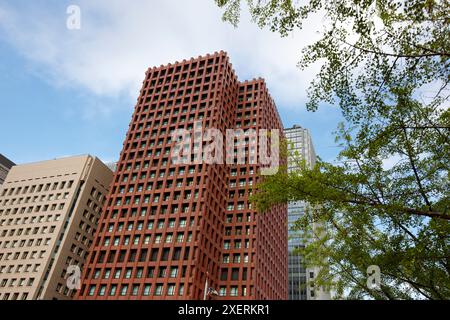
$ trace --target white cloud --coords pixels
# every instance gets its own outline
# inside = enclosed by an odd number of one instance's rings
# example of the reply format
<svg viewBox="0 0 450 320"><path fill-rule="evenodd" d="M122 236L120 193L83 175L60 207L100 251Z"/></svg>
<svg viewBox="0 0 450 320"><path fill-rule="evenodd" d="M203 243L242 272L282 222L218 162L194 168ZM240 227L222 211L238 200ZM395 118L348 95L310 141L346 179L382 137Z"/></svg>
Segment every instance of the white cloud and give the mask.
<svg viewBox="0 0 450 320"><path fill-rule="evenodd" d="M314 40L314 29L307 25L304 30L284 39L267 30L261 30L254 24L250 22L247 14L243 14L241 23L237 29L221 20L221 9L216 7L213 0L167 0L161 1L127 0L78 0L82 16L81 30L73 31L66 29L66 8L56 11L50 8L41 8L36 4L30 5L28 10L21 10L8 6L0 0L0 29L9 43L30 61L39 74L56 85L81 87L96 95L113 96L126 94L133 99L137 97L146 68L221 50L227 51L240 80L261 76L266 80L279 108L290 106L303 107L306 89L317 69L302 72L296 67L302 47ZM315 28L320 28L320 21L316 20Z"/></svg>
<svg viewBox="0 0 450 320"><path fill-rule="evenodd" d="M383 159L382 164L383 170L387 170L386 171L391 169L395 166L397 165L404 160L404 156L403 158L400 154L395 154L385 159Z"/></svg>

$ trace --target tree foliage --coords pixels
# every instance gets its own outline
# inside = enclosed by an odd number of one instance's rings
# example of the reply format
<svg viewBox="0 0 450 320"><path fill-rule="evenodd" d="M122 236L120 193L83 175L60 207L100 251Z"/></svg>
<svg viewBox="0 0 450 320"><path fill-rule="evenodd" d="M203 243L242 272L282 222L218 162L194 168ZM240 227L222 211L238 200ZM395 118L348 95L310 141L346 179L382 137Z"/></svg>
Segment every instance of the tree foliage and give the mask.
<svg viewBox="0 0 450 320"><path fill-rule="evenodd" d="M346 122L338 125L335 139L342 149L336 162L328 163L319 159L312 170L302 165L300 170L290 173L280 170L278 174L265 179L254 199L261 213L273 204L294 200L306 200L316 208L296 223L296 227L307 235L316 232L312 226L320 222L327 226L326 236L314 237L302 252L310 265L321 266L323 271L316 280L317 284L335 290L337 297L387 299L450 299L450 215L449 210L450 120L448 83L450 79L450 7L448 1L428 0L316 0L302 1L280 0L246 0L247 5L254 21L261 27L268 27L284 36L301 27L304 21L318 15L326 20L321 22L321 38L301 51L299 67L305 68L314 63L321 62L321 68L308 90L308 110L315 111L324 102L339 105ZM224 19L237 26L242 3L238 0L216 0L217 4L225 9ZM366 284L368 265L379 265L382 275L382 284L380 289L369 289Z"/></svg>

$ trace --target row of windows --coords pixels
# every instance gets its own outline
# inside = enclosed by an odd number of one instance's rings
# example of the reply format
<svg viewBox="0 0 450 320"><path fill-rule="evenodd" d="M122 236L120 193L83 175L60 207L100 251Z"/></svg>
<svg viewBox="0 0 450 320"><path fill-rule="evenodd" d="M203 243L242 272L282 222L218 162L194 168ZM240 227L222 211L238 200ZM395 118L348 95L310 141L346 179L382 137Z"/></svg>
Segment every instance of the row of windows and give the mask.
<svg viewBox="0 0 450 320"><path fill-rule="evenodd" d="M213 71L212 67L205 69L196 69L193 67L190 72L185 72L181 74L169 75L164 75L165 69L160 70L159 77L153 78L146 81L146 86L148 86L151 91L156 88L168 91L170 86L176 86L178 82L184 82L189 79L190 79L187 84L190 86L201 84L204 77L204 84L209 82L212 78L213 82L216 79L218 70L218 66L215 66Z"/></svg>
<svg viewBox="0 0 450 320"><path fill-rule="evenodd" d="M17 252L11 253L13 252L5 253L0 253L0 261L19 260L40 259L44 258L46 252L47 251L43 250L39 252L37 251L29 251Z"/></svg>
<svg viewBox="0 0 450 320"><path fill-rule="evenodd" d="M0 299L3 300L18 300L19 298L20 293L12 293L12 294L8 292L9 293L5 293L2 297L0 293ZM28 293L26 292L22 293L20 300L26 300L28 297Z"/></svg>
<svg viewBox="0 0 450 320"><path fill-rule="evenodd" d="M192 87L186 86L186 83L180 83L179 86L174 83L169 84L171 85L166 85L160 89L150 88L143 94L146 96L154 95L154 97L158 97L159 94L163 94L165 95L170 94L169 97L171 98L175 97L174 93L177 92L177 97L188 96L193 93L197 95L198 94L205 94L210 93L215 94L215 87L208 85L199 85ZM137 110L139 113L148 111L148 105L142 109ZM155 109L153 104L151 109Z"/></svg>
<svg viewBox="0 0 450 320"><path fill-rule="evenodd" d="M206 67L203 59L198 63L194 62L190 64L180 65L173 67L166 68L150 73L148 78L146 81L146 86L152 88L156 86L161 86L165 83L173 84L180 80L187 80L188 78L192 78L211 75L219 71L219 59L214 64L214 60L210 59ZM260 86L256 83L240 83L239 91L241 95L246 92L248 94L254 90L258 90ZM225 69L222 73L228 77L233 73L228 63L224 61L220 64ZM161 90L169 91L169 85L165 85ZM192 80L188 84L193 85Z"/></svg>
<svg viewBox="0 0 450 320"><path fill-rule="evenodd" d="M0 220L0 226L22 225L40 223L45 223L59 221L61 217L60 213L55 215L49 214L45 216L43 215L39 216L25 217L20 217L13 219L14 218ZM65 205L61 204L60 208L61 208Z"/></svg>
<svg viewBox="0 0 450 320"><path fill-rule="evenodd" d="M237 205L232 204L228 204L227 207L227 211L239 210L243 210L247 209L251 210L253 207L252 203L238 202Z"/></svg>
<svg viewBox="0 0 450 320"><path fill-rule="evenodd" d="M166 214L170 212L173 214L178 213L179 209L178 205L174 206L169 211L169 206L165 205L159 206L155 205L148 208L145 207L137 209L138 208L131 208L131 210L123 209L119 211L118 209L114 209L111 213L109 217L111 219L123 218L144 217L149 213L151 217L152 216L158 215L158 211L161 214ZM186 214L190 212L188 204L181 207L183 209L180 214L186 213ZM192 207L192 211L195 211L197 205L193 204ZM108 218L108 213L105 213L105 218ZM199 221L202 217L198 217Z"/></svg>
<svg viewBox="0 0 450 320"><path fill-rule="evenodd" d="M161 126L169 125L169 118L171 114L173 117L182 114L192 114L189 118L183 116L178 119L171 119L170 125L175 126L173 125L183 123L187 120L192 121L195 119L194 113L200 121L203 117L211 118L212 111L205 112L202 110L206 109L208 104L214 106L211 102L205 101L191 101L189 106L181 106L181 99L178 99L174 107L172 101L167 101L167 107L164 103L154 104L152 105L152 109L158 109L158 112L152 112L152 114L148 116L141 115L139 118L137 114L134 119L134 123L141 122L152 119L150 121L146 122L145 127L143 123L133 124L131 128L131 132L128 139L133 141L132 132L136 130L142 132L137 134L135 138L136 139L140 138L142 133L144 139L148 139L149 129L156 125L154 119L159 120L158 127L154 127L151 137L155 137L158 136L157 132ZM255 108L252 103L246 103L237 105L237 112L235 118L240 119L248 119L248 117L254 115L250 110ZM137 113L148 111L148 106L137 108ZM164 129L160 132L159 136L166 134ZM251 109L244 113L245 109ZM165 106L167 110L163 110Z"/></svg>
<svg viewBox="0 0 450 320"><path fill-rule="evenodd" d="M240 187L252 186L253 184L253 179L251 178L247 178L249 179L239 179L239 182L238 182L235 180L230 180L229 185L229 186L234 188L235 187L239 186Z"/></svg>
<svg viewBox="0 0 450 320"><path fill-rule="evenodd" d="M3 279L0 284L0 287L7 287L5 286L12 287L20 287L27 286L29 287L33 285L35 279L33 278L24 278L16 279L18 278L13 278L9 280L9 284L8 281L8 279Z"/></svg>
<svg viewBox="0 0 450 320"><path fill-rule="evenodd" d="M56 287L56 292L57 292L63 295L68 296L72 298L75 296L76 292L75 290L69 290L69 288L60 283L58 283Z"/></svg>
<svg viewBox="0 0 450 320"><path fill-rule="evenodd" d="M34 213L43 212L41 213L46 213L50 211L60 210L64 210L65 203L56 203L49 205L50 204L43 205L31 206L27 207L15 208L11 209L11 208L4 210L0 210L0 216L4 216L20 214ZM12 221L12 219L9 220Z"/></svg>
<svg viewBox="0 0 450 320"><path fill-rule="evenodd" d="M83 249L74 244L72 244L70 251L71 252L74 254L78 255L79 257L83 258L86 253L86 256L88 252L83 250Z"/></svg>
<svg viewBox="0 0 450 320"><path fill-rule="evenodd" d="M164 292L164 284L156 284L153 293L151 284L133 284L135 285L121 284L123 285L112 284L109 289L109 292L106 292L107 286L105 285L99 285L97 295L99 296L103 296L107 295L112 296L116 296L117 294L120 296L126 296L130 294L132 296L137 296L141 294L143 296L147 296L152 295L157 296L161 296L164 294L168 296L174 296L177 294L182 297L184 293L184 284L178 284L178 291L176 291L176 284L167 284L166 290ZM88 296L94 296L96 292L97 285L90 285L88 292Z"/></svg>
<svg viewBox="0 0 450 320"><path fill-rule="evenodd" d="M237 176L238 174L241 175L248 175L246 174L252 175L254 174L254 170L253 168L249 168L248 170L245 168L240 168L239 171L239 173L237 169L233 169L230 171L230 175L233 177Z"/></svg>
<svg viewBox="0 0 450 320"><path fill-rule="evenodd" d="M220 280L223 281L246 281L247 279L248 271L247 273L247 268L230 268L232 269L223 268L220 272ZM251 269L251 274L249 278L254 280L254 269Z"/></svg>
<svg viewBox="0 0 450 320"><path fill-rule="evenodd" d="M237 194L238 198L245 198L247 193L249 197L252 196L253 192L250 190L238 190L238 192L232 191L229 192L228 198L231 200L233 200L233 197L234 199Z"/></svg>
<svg viewBox="0 0 450 320"><path fill-rule="evenodd" d="M24 203L24 204L40 202L47 202L51 201L64 199L68 199L69 193L67 192L65 193L49 194L38 196L22 198L16 198L0 200L0 205L3 204L4 206L11 205L18 205Z"/></svg>
<svg viewBox="0 0 450 320"><path fill-rule="evenodd" d="M229 227L228 226L225 230L225 236L229 236L233 235L238 236L245 234L246 235L250 235L251 233L251 229L248 225L246 228L245 226L245 233L243 233L243 228L241 227L235 227L233 233L233 228Z"/></svg>
<svg viewBox="0 0 450 320"><path fill-rule="evenodd" d="M176 201L181 199L188 200L192 198L192 188L193 189L197 189L200 184L200 177L195 178L187 178L183 184L183 179L177 179L175 185L173 179L169 179L162 181L155 181L153 189L151 181L148 183L145 189L146 191L155 190L170 189L174 187L179 188L191 189L191 190L184 190L183 194L177 190L173 191L173 196ZM132 192L136 189L137 192L142 192L143 188L143 184L136 185L128 185L128 192ZM146 203L150 201L149 197L156 194L161 196L161 192L157 193L153 192L153 193L147 195L143 198ZM120 193L124 193L126 188L122 186L118 189ZM165 192L163 197L167 198L170 196L170 192ZM198 198L199 194L198 190L194 192L194 197Z"/></svg>
<svg viewBox="0 0 450 320"><path fill-rule="evenodd" d="M154 97L154 102L150 104L151 97L146 97L145 105L138 108L134 115L134 123L140 122L146 122L146 124L145 129L147 130L153 127L153 132L152 137L156 136L155 134L158 129L169 124L169 119L171 120L169 125L178 124L174 121L177 117L181 117L179 123L186 121L187 118L191 122L195 116L199 119L210 118L213 112L212 108L214 105L209 101L199 101L198 96L196 96L195 101L188 101L190 100L195 100L188 97L181 99L182 98L175 99L175 105L174 102L174 94L171 94L166 101L167 95L164 95L164 101L155 101L159 97ZM156 122L147 122L146 121L151 119L160 120ZM143 126L139 126L140 130L144 128ZM202 99L203 100L204 95L203 94Z"/></svg>
<svg viewBox="0 0 450 320"><path fill-rule="evenodd" d="M214 99L208 99L208 94L181 97L177 97L173 94L168 95L163 93L161 96L146 97L145 103L148 104L137 110L142 110L146 113L135 113L133 120L135 123L148 121L149 120L158 120L158 127L162 124L163 126L184 123L187 121L191 122L195 119L202 119L204 118L211 119L213 110L205 110L208 104L212 106L210 102ZM150 102L152 110L148 112ZM166 119L166 122L161 121L161 119Z"/></svg>
<svg viewBox="0 0 450 320"><path fill-rule="evenodd" d="M169 189L174 186L177 188L186 187L190 187L194 186L194 178L187 178L183 184L183 179L169 179L162 181L156 181L154 184L155 187L153 189L153 185L152 181L147 181L146 180L147 184L145 188L143 183L137 185L129 185L127 189L125 186L120 186L118 190L120 194L136 192L151 191L155 188L157 190L165 188ZM200 177L197 177L195 185L198 186L200 182ZM143 180L147 177L142 173L140 179ZM159 178L164 177L164 172L159 173ZM180 191L176 191L174 194L178 196ZM132 178L134 182L137 178L137 174L135 179L133 176ZM127 176L123 182L127 182L128 178ZM115 193L116 189L114 187L113 192ZM174 176L172 172L170 176ZM186 197L184 194L182 197Z"/></svg>
<svg viewBox="0 0 450 320"><path fill-rule="evenodd" d="M248 254L244 254L243 257L243 259L241 259L242 255L240 254L234 254L232 255L228 254L224 254L222 257L222 263L228 264L229 263L241 263L242 260L244 263L248 263L249 261L249 256Z"/></svg>
<svg viewBox="0 0 450 320"><path fill-rule="evenodd" d="M131 132L129 137L129 141L127 145L127 149L138 149L155 148L154 153L149 149L147 156L151 156L158 157L162 154L167 155L170 153L170 146L167 146L163 151L161 147L164 145L164 140L168 145L173 142L172 137L181 122L182 124L186 119L183 118L179 119L173 119L171 128L168 132L165 128L158 127L153 129L151 136L152 139L149 139L149 131L144 131L142 137L140 132L133 137ZM242 136L242 134L246 134L246 139L240 139L234 143L234 147L239 146L250 145L250 137L257 137L257 133L254 129L247 132L233 134L237 138ZM251 124L256 125L256 120L250 121L249 119L244 121L236 121L235 127L250 126ZM199 147L200 143L206 144L206 141L198 141L196 139L192 139L186 142L186 146L190 146ZM196 117L192 116L188 120L193 123L194 119L200 120L203 119L203 116ZM198 140L202 140L202 134L199 132L193 134L195 138L199 138ZM169 120L162 120L162 126L169 124ZM145 162L144 168L149 166L149 162ZM191 124L187 128L188 130L193 128ZM204 127L209 128L208 123ZM163 137L169 134L166 138ZM156 137L160 137L157 140Z"/></svg>
<svg viewBox="0 0 450 320"><path fill-rule="evenodd" d="M115 203L116 206L124 204L124 205L135 204L149 204L153 195L153 203L159 203L161 195L164 202L170 201L187 200L194 199L198 199L199 195L199 190L193 193L190 191L185 191L183 192L175 192L172 194L168 192L163 194L161 193L154 193L151 195L146 195L142 197L137 195L132 197L130 196L124 198L120 197L116 198ZM129 190L133 190L133 187L129 187Z"/></svg>
<svg viewBox="0 0 450 320"><path fill-rule="evenodd" d="M146 82L146 86L149 86L151 89L155 87L161 87L165 85L162 89L167 91L169 88L168 84L176 85L178 81L182 82L188 79L196 78L199 80L203 77L210 78L210 76L216 74L218 71L219 66L217 64L213 69L213 64L206 68L201 67L197 68L195 64L192 63L190 71L186 70L171 73L169 69L162 68L158 73L156 72L151 74L150 78ZM189 81L190 85L194 84L194 81ZM190 65L185 65L184 68L185 68ZM199 84L198 80L196 83ZM167 69L167 74L165 73Z"/></svg>
<svg viewBox="0 0 450 320"><path fill-rule="evenodd" d="M188 106L182 106L179 104L174 107L171 101L167 103L167 111L162 109L166 106L162 103L158 104L155 104L151 107L161 109L157 112L152 112L152 117L140 117L135 113L134 123L141 122L140 124L132 124L131 131L135 131L136 128L138 131L147 130L142 134L148 134L150 131L146 131L153 127L152 137L157 137L157 131L161 125L165 126L169 124L168 119L170 115L175 116L182 115L183 123L186 119L185 115L189 114L192 115L197 114L199 119L203 119L205 116L205 110L208 104L213 105L211 102L199 102L193 103ZM148 104L147 106L138 108L137 113L143 110L148 109ZM206 118L209 118L211 115L211 111L206 111ZM160 134L164 134L167 132L163 129ZM148 118L144 126L143 122L145 118ZM132 140L132 137L130 133L129 140ZM194 120L190 116L189 121ZM170 123L173 127L174 122ZM154 121L155 119L160 121L156 122ZM161 120L162 117L165 120Z"/></svg>
<svg viewBox="0 0 450 320"><path fill-rule="evenodd" d="M1 196L3 197L4 196L9 195L7 196L15 195L31 193L40 192L44 192L52 190L52 191L66 189L70 189L75 181L71 180L70 181L66 181L50 183L42 184L38 184L30 186L18 187L7 188L3 189Z"/></svg>
<svg viewBox="0 0 450 320"><path fill-rule="evenodd" d="M104 250L100 251L98 255L97 262L99 264L106 262L107 263L120 263L125 262L126 259L129 262L146 262L149 255L149 261L153 262L158 261L169 261L170 253L172 248L162 248L162 251L158 248L154 248L150 250L150 255L148 249L144 249L138 250L134 249L128 250L122 250L118 251L112 250L108 253ZM182 254L182 247L173 247L172 253L170 261L188 260L190 253L190 247L185 247L183 256ZM94 263L95 255L92 255L90 263Z"/></svg>
<svg viewBox="0 0 450 320"><path fill-rule="evenodd" d="M145 103L153 102L152 107L153 112L157 109L157 105L155 102L163 100L175 100L176 104L179 105L185 103L203 101L209 101L213 99L215 94L215 90L201 90L198 88L193 93L191 87L185 90L178 88L178 90L163 91L159 90L154 92L151 88L146 96ZM205 79L204 87L208 86L207 84L209 79ZM197 84L201 83L201 79L197 79ZM214 80L217 77L213 77ZM144 109L144 112L148 110Z"/></svg>
<svg viewBox="0 0 450 320"><path fill-rule="evenodd" d="M99 203L103 204L105 200L105 198L102 192L101 192L94 187L92 187L90 194L92 198L99 202Z"/></svg>
<svg viewBox="0 0 450 320"><path fill-rule="evenodd" d="M169 205L164 205L160 207L159 214L163 215L168 213L173 214L179 213L184 214L182 213L187 214L190 212L195 212L197 207L196 203L192 204L191 205L191 210L189 204L185 204L181 206L181 211L180 209L179 211L180 207L178 204L174 204L170 205L171 209L169 211ZM158 212L157 206L150 208L150 214L155 216ZM146 208L143 208L139 211L141 211L141 216L145 216L146 212L147 212ZM133 215L131 216L133 217L137 215L137 210L132 210ZM117 212L113 213L112 218L117 218L118 214L116 213ZM122 214L122 218L128 215L124 214ZM163 201L167 201L169 200L165 200Z"/></svg>
<svg viewBox="0 0 450 320"><path fill-rule="evenodd" d="M159 109L165 107L165 110L157 112L155 111L145 114L140 115L136 120L136 122L142 122L151 119L160 120L157 127L153 127L150 136L150 131L144 131L142 137L140 133L133 138L130 132L129 140L140 139L147 140L149 136L153 138L158 136L160 137L167 134L167 125L171 128L168 133L170 135L167 139L166 143L168 144L172 142L171 137L170 137L175 129L180 127L184 127L184 124L202 120L203 119L211 119L212 112L206 112L201 111L197 113L195 107L191 109L188 116L182 115L186 113L186 108L181 110L181 98L174 107L172 102L168 101L166 105L160 102ZM234 126L237 128L248 127L257 125L257 118L254 116L247 115L247 113L238 112L234 118ZM149 148L155 146L156 140L150 140ZM162 145L163 138L158 139L158 145ZM146 129L150 129L150 125ZM180 116L180 110L182 113ZM155 104L156 109L157 104Z"/></svg>
<svg viewBox="0 0 450 320"><path fill-rule="evenodd" d="M95 233L95 230L97 230L88 223L84 221L80 221L79 225L79 229L86 232L88 234Z"/></svg>
<svg viewBox="0 0 450 320"><path fill-rule="evenodd" d="M51 226L45 225L41 227L38 226L33 228L29 228L23 229L24 228L15 229L11 229L10 228L9 233L7 229L3 230L0 237L4 237L8 235L9 237L14 236L24 236L42 234L52 234L55 230L56 226Z"/></svg>
<svg viewBox="0 0 450 320"><path fill-rule="evenodd" d="M153 234L153 241L151 241L152 235L146 235L142 237L139 235L134 236L131 243L131 236L124 236L120 242L121 237L117 236L113 238L109 237L105 237L103 240L103 246L112 246L127 245L131 244L135 245L155 243L154 244L166 243L170 243L174 242L181 243L185 241L185 234L180 232L179 232L174 235L173 233L168 233L163 236L163 234ZM186 239L186 242L191 242L193 237L192 232L188 232ZM142 238L142 243L140 242Z"/></svg>
<svg viewBox="0 0 450 320"><path fill-rule="evenodd" d="M169 162L169 156L171 153L171 148L165 148L162 160L157 159L161 156L162 149L157 150L154 152L147 150L145 155L144 150L146 146L145 142L141 142L138 144L137 142L127 146L127 150L131 149L133 151L125 154L124 152L122 161L129 160L133 160L137 159L139 160L145 157L152 157L153 159L151 163L152 167L165 167ZM240 157L245 156L256 155L256 150L254 147L248 152L248 146L245 147L245 152L238 153L237 148L240 147L235 145L234 158L240 155ZM141 174L141 179L146 179L147 177L145 173ZM194 151L196 151L196 147L199 148L199 144L193 143L194 146ZM188 143L183 146L190 147L192 143ZM137 178L137 174L134 175L134 180L138 179ZM247 144L249 143L242 143L242 145ZM183 174L185 172L180 172ZM138 150L138 152L134 152Z"/></svg>
<svg viewBox="0 0 450 320"><path fill-rule="evenodd" d="M29 264L23 265L19 264L19 265L0 266L0 273L10 274L13 273L23 273L34 272L38 272L40 268L40 264Z"/></svg>
<svg viewBox="0 0 450 320"><path fill-rule="evenodd" d="M29 239L27 242L25 239L18 241L20 240L8 241L0 242L0 247L5 248L10 248L25 247L25 244L27 247L44 245L46 246L50 244L51 239L47 238L44 240L40 238L41 239Z"/></svg>
<svg viewBox="0 0 450 320"><path fill-rule="evenodd" d="M225 222L227 223L231 223L235 222L239 223L244 222L244 215L242 214L227 214ZM246 216L246 222L251 222L252 220L252 215L251 213L247 213Z"/></svg>
<svg viewBox="0 0 450 320"><path fill-rule="evenodd" d="M248 239L243 242L244 244L244 248L242 245L242 241L240 240L234 240L233 242L228 240L225 240L223 243L223 248L226 250L235 249L239 249L243 248L248 249L250 246L250 240ZM233 243L233 247L232 245Z"/></svg>
<svg viewBox="0 0 450 320"><path fill-rule="evenodd" d="M97 295L102 296L108 295L111 296L115 296L119 293L119 296L126 296L129 294L132 296L139 296L137 295L147 296L151 295L158 296L173 296L177 294L182 297L184 293L184 284L178 284L178 291L176 291L176 284L170 284L165 285L161 283L154 285L154 290L152 293L152 284L135 284L131 285L125 284L120 285L112 284L109 288L109 292L107 292L107 285L99 285ZM239 286L231 286L228 293L226 287L222 285L219 289L219 296L228 296L235 297L239 296ZM96 293L97 285L90 285L88 292L88 296L94 296ZM247 286L241 286L241 296L247 296Z"/></svg>
<svg viewBox="0 0 450 320"><path fill-rule="evenodd" d="M77 232L75 236L75 240L85 245L89 248L92 242L86 235L82 235L80 232Z"/></svg>
<svg viewBox="0 0 450 320"><path fill-rule="evenodd" d="M226 296L228 295L232 297L236 297L239 296L238 286L231 286L229 290L229 292L227 292L227 287L223 286L222 285L219 289L219 296ZM241 289L241 296L247 296L247 288L246 286L242 286ZM253 287L251 287L250 290L251 291L250 295L253 295Z"/></svg>
<svg viewBox="0 0 450 320"><path fill-rule="evenodd" d="M155 179L157 176L156 171L151 171L147 177L147 172L143 172L139 175L138 173L134 173L130 175L125 173L121 177L121 182L125 183L131 181L133 182L139 180ZM169 177L178 176L176 177L183 176L187 171L183 168L179 168L178 170L172 169L169 170L167 176ZM188 174L192 175L198 173L202 171L202 167L200 165L197 172L195 166L189 168ZM158 176L160 178L166 177L166 170L161 170ZM190 183L193 185L194 181L193 178L188 178L185 182ZM173 179L167 180L167 184L171 184L170 187L173 185L174 181ZM182 179L177 179L176 181L177 185L184 180ZM147 186L148 190L152 190L152 187L148 187ZM154 187L158 189L157 183ZM160 186L162 187L162 182L160 182ZM151 181L145 181L148 182L153 182Z"/></svg>
<svg viewBox="0 0 450 320"><path fill-rule="evenodd" d="M187 274L187 268L188 267L184 266L180 268L177 266L160 266L159 268L153 267L147 267L146 270L142 267L137 267L133 274L133 268L117 268L113 270L111 268L107 268L102 271L101 269L95 269L92 275L92 279L99 279L101 278L106 280L109 279L128 279L155 278L153 277L162 278L176 278L180 275L183 279Z"/></svg>
<svg viewBox="0 0 450 320"><path fill-rule="evenodd" d="M203 58L197 62L188 63L183 65L179 64L175 64L177 65L166 68L161 69L159 72L155 71L149 74L148 79L148 80L153 79L167 75L171 75L174 73L178 73L182 71L188 71L189 69L193 70L194 69L200 69L205 67L206 66L211 66L218 63L218 61L219 61L217 57L211 57L209 58L205 57Z"/></svg>
<svg viewBox="0 0 450 320"><path fill-rule="evenodd" d="M147 230L151 230L156 226L157 229L162 229L166 227L169 228L173 228L177 227L179 228L183 228L187 226L187 221L189 221L189 225L190 227L194 226L195 221L195 217L192 217L192 219L184 218L178 218L178 224L176 224L176 219L167 219L167 223L165 219L151 220L147 221ZM140 231L144 229L144 221L139 221L136 223L131 221L126 224L126 229L124 222L119 222L116 229L114 229L115 223L110 223L107 228L107 232L114 232L112 231L120 232L124 230L127 231L131 231L135 230ZM100 230L103 231L103 226ZM199 220L202 217L198 217Z"/></svg>

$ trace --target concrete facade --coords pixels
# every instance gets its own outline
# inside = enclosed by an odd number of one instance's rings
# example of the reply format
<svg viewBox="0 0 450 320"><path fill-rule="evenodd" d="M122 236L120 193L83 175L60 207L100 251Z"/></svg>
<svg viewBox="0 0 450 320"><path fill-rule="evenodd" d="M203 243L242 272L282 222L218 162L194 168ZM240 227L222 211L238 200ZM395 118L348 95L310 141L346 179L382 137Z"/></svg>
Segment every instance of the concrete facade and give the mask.
<svg viewBox="0 0 450 320"><path fill-rule="evenodd" d="M67 266L83 267L88 250L92 243L93 237L113 174L99 159L86 155L46 161L15 166L11 169L5 182L0 188L0 300L71 299L76 292L67 288Z"/></svg>

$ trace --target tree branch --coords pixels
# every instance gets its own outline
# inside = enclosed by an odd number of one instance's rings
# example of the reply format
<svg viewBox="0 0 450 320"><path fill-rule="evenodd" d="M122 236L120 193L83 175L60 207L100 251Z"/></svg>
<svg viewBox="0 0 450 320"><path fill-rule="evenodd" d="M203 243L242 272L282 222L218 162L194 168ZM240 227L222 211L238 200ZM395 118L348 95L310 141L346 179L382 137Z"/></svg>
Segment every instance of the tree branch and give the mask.
<svg viewBox="0 0 450 320"><path fill-rule="evenodd" d="M432 211L432 206L425 192L424 191L414 160L411 151L412 147L409 141L406 129L402 127L405 138L407 153L412 168L419 188L419 191L424 199L425 202L429 208L429 211Z"/></svg>
<svg viewBox="0 0 450 320"><path fill-rule="evenodd" d="M359 50L367 53L371 53L379 55L389 56L399 58L420 58L440 56L446 57L450 57L450 53L433 53L411 54L403 54L389 53L381 51L364 48L358 46L354 44L349 43L342 39L338 39L349 46L350 46Z"/></svg>

